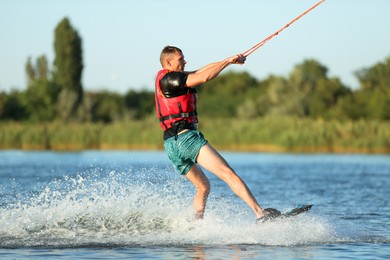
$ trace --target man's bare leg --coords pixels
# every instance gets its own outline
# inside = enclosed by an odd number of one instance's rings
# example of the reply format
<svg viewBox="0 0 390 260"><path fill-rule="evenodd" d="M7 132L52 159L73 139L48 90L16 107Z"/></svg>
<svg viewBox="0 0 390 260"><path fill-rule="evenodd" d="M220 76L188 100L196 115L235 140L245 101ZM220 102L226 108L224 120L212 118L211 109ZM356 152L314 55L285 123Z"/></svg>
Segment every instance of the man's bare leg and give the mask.
<svg viewBox="0 0 390 260"><path fill-rule="evenodd" d="M194 164L190 170L186 175L187 179L190 180L197 190L194 198L195 218L197 219L201 219L203 218L207 199L210 192L210 185L209 181L207 177L199 167L195 164Z"/></svg>
<svg viewBox="0 0 390 260"><path fill-rule="evenodd" d="M199 153L197 158L197 162L203 167L217 176L229 185L233 192L245 202L255 213L257 218L263 217L264 214L262 209L253 195L245 183L234 171L225 160L210 144L206 144L206 145L202 147Z"/></svg>

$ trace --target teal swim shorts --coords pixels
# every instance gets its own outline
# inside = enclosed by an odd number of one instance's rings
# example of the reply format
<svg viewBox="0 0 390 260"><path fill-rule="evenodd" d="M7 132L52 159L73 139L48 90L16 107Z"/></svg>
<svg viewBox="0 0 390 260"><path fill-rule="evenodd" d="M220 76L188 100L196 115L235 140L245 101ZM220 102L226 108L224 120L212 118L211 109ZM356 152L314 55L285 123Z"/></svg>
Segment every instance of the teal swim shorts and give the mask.
<svg viewBox="0 0 390 260"><path fill-rule="evenodd" d="M177 171L182 175L188 174L187 173L196 162L196 158L199 153L200 149L208 142L200 131L196 130L190 130L178 135L168 138L164 143L165 150L170 160L173 164Z"/></svg>

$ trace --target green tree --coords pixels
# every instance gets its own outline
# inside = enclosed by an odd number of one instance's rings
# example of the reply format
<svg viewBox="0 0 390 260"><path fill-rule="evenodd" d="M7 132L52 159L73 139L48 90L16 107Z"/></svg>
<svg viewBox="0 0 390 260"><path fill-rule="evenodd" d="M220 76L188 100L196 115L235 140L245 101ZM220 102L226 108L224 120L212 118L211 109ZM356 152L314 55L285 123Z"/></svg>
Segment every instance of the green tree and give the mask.
<svg viewBox="0 0 390 260"><path fill-rule="evenodd" d="M302 94L298 90L298 88L293 88L288 80L282 77L272 76L268 78L267 82L268 88L267 86L266 98L258 99L260 101L259 106L268 107L266 110L268 115L276 116L285 115L303 116L304 112L301 106Z"/></svg>
<svg viewBox="0 0 390 260"><path fill-rule="evenodd" d="M58 91L56 88L55 84L46 80L36 80L28 86L27 90L23 93L22 102L26 110L29 119L36 122L45 121L49 121L53 120L56 116L56 108L55 104L57 99Z"/></svg>
<svg viewBox="0 0 390 260"><path fill-rule="evenodd" d="M331 112L333 108L337 105L338 101L341 98L351 93L351 90L342 84L338 78L331 79L322 79L317 82L316 86L309 96L308 101L308 105L309 115L314 118L323 118L328 119L337 117L337 115Z"/></svg>
<svg viewBox="0 0 390 260"><path fill-rule="evenodd" d="M95 93L89 98L92 98L92 102L91 107L92 111L91 113L93 121L98 121L108 123L119 120L123 119L125 115L125 108L123 96L113 92L103 91L101 92Z"/></svg>
<svg viewBox="0 0 390 260"><path fill-rule="evenodd" d="M334 117L338 119L344 120L347 119L356 120L364 118L367 118L365 103L365 98L364 93L360 92L352 92L351 94L344 96L339 99L337 104L330 112L330 114Z"/></svg>
<svg viewBox="0 0 390 260"><path fill-rule="evenodd" d="M31 57L28 58L25 67L28 80L28 84L27 89L21 96L21 103L24 107L26 113L29 119L33 121L50 121L54 119L56 115L56 111L55 104L56 103L59 90L58 86L48 79L49 71L47 58L43 54L36 59L35 67L32 63Z"/></svg>
<svg viewBox="0 0 390 260"><path fill-rule="evenodd" d="M35 81L36 73L35 68L32 63L32 58L30 57L28 57L25 67L25 69L27 77L27 83L28 85Z"/></svg>
<svg viewBox="0 0 390 260"><path fill-rule="evenodd" d="M8 94L4 92L0 92L0 120L13 120L17 121L25 119L27 117L27 113L21 101L22 92L13 90L10 94Z"/></svg>
<svg viewBox="0 0 390 260"><path fill-rule="evenodd" d="M244 103L249 93L258 86L258 81L247 72L235 72L231 71L222 74L217 78L198 87L199 95L199 112L202 116L221 117L233 117L237 115L237 111L240 105Z"/></svg>
<svg viewBox="0 0 390 260"><path fill-rule="evenodd" d="M62 104L66 107L72 107L72 115L76 114L77 108L81 103L83 96L83 90L81 82L83 66L82 51L82 41L76 30L72 26L68 18L64 18L57 26L55 29L55 36L54 45L55 55L53 77L55 83L60 86L62 91L70 92L74 92L76 96L76 100L70 100L67 102L74 102L71 104ZM64 96L68 96L70 94L65 92ZM63 108L59 107L60 111Z"/></svg>
<svg viewBox="0 0 390 260"><path fill-rule="evenodd" d="M385 89L390 88L390 55L383 62L379 62L371 67L362 69L357 71L355 75L358 79L360 83L360 89L374 89L378 88L381 89Z"/></svg>
<svg viewBox="0 0 390 260"><path fill-rule="evenodd" d="M321 83L327 80L327 73L328 69L317 61L312 59L304 61L296 66L293 70L288 80L289 90L288 92L290 96L289 98L292 102L285 103L290 106L292 110L292 114L302 117L309 116L310 112L309 104L311 95Z"/></svg>
<svg viewBox="0 0 390 260"><path fill-rule="evenodd" d="M153 92L144 90L142 91L129 90L125 95L124 98L124 102L126 107L130 112L131 113L131 117L137 119L141 119L148 115L150 115L154 110L154 94Z"/></svg>
<svg viewBox="0 0 390 260"><path fill-rule="evenodd" d="M49 74L48 61L45 55L42 55L38 57L36 64L36 72L37 76L36 77L41 80L48 80L49 78Z"/></svg>
<svg viewBox="0 0 390 260"><path fill-rule="evenodd" d="M360 117L366 118L370 118L382 120L390 120L390 56L383 61L384 62L379 62L371 67L359 70L355 74L358 79L360 83L360 89L356 91L355 95L361 96L361 105L364 109L363 113L360 114Z"/></svg>
<svg viewBox="0 0 390 260"><path fill-rule="evenodd" d="M265 115L278 116L316 117L331 118L329 111L337 104L338 99L350 92L337 78L328 79L327 74L327 68L315 60L306 60L294 67L294 68L287 79L283 77L271 75L265 80L258 84L258 90L250 94L245 102L239 108L239 113L240 117L267 116Z"/></svg>
<svg viewBox="0 0 390 260"><path fill-rule="evenodd" d="M380 120L390 120L390 86L386 88L377 88L371 91L370 95L368 96L367 103L367 114L368 114L370 118Z"/></svg>
<svg viewBox="0 0 390 260"><path fill-rule="evenodd" d="M75 107L74 107L77 102L77 95L74 91L66 89L62 89L59 93L56 105L57 112L58 118L62 120L63 121L67 121L71 119L71 118L75 116Z"/></svg>
<svg viewBox="0 0 390 260"><path fill-rule="evenodd" d="M32 58L30 57L29 56L26 62L25 69L28 82L27 81L28 85L29 85L35 81L38 80L42 80L46 81L49 80L49 72L48 61L45 55L42 55L37 58L35 66L32 62Z"/></svg>
<svg viewBox="0 0 390 260"><path fill-rule="evenodd" d="M258 97L256 102L258 107L262 107L262 115L281 116L290 116L305 117L309 115L309 104L310 96L317 86L319 82L325 80L327 69L315 60L307 60L295 66L287 79L279 76L271 76L266 79L265 83L266 89L265 96L261 97Z"/></svg>

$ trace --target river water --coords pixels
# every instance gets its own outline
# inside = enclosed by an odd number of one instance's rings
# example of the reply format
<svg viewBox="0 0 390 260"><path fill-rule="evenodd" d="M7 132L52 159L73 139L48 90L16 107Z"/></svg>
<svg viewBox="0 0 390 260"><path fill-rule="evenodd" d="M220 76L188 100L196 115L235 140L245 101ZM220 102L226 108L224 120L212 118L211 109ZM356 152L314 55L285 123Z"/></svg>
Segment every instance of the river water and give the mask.
<svg viewBox="0 0 390 260"><path fill-rule="evenodd" d="M296 217L256 225L253 212L231 192L227 185L208 172L212 187L204 220L196 221L193 217L192 201L194 189L185 178L175 173L164 152L154 151L93 151L69 152L0 151L0 258L19 259L61 258L76 259L307 259L390 259L390 155L284 154L256 153L222 153L231 165L245 181L263 207L273 207L285 212L300 204L313 204L311 211Z"/></svg>

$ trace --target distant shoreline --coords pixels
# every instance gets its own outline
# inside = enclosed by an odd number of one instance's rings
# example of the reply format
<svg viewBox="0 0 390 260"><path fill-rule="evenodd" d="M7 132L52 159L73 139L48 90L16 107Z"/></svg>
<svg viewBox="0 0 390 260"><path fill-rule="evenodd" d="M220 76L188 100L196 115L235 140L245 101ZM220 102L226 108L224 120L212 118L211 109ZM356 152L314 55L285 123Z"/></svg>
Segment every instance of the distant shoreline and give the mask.
<svg viewBox="0 0 390 260"><path fill-rule="evenodd" d="M222 146L214 145L210 142L214 147L223 152L247 152L270 153L302 153L319 154L323 153L332 154L384 154L382 155L390 154L390 148L376 149L361 148L335 147L330 148L326 147L320 148L300 147L286 148L269 145L254 144L252 145L242 145L238 144L234 145ZM0 148L0 151L14 150L25 151L42 151L65 152L78 152L94 150L97 151L164 151L162 144L160 145L132 145L110 146L103 145L103 147L85 148L72 148L66 144L66 148L62 147L51 148L37 147L14 147Z"/></svg>
<svg viewBox="0 0 390 260"><path fill-rule="evenodd" d="M390 122L382 121L326 121L319 119L276 118L249 119L202 119L200 129L211 144L218 149L224 151L287 153L351 153L374 154L390 154ZM76 123L52 122L43 124L22 122L2 122L0 129L0 150L41 150L64 151L99 150L163 150L162 132L154 118L147 118L143 120L116 122L111 124L93 123Z"/></svg>

